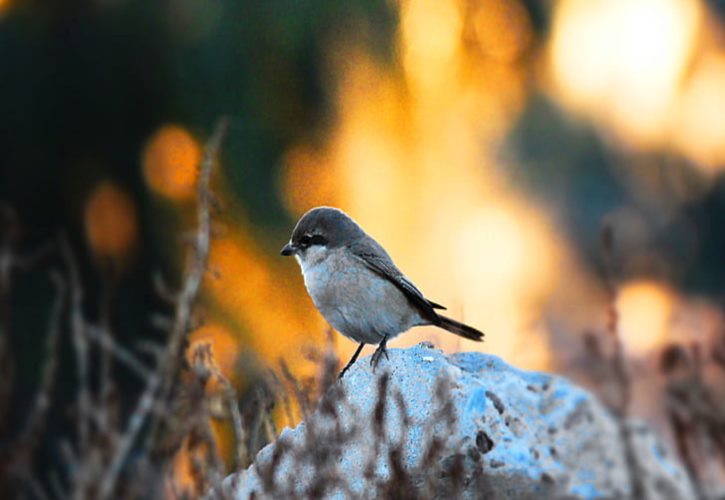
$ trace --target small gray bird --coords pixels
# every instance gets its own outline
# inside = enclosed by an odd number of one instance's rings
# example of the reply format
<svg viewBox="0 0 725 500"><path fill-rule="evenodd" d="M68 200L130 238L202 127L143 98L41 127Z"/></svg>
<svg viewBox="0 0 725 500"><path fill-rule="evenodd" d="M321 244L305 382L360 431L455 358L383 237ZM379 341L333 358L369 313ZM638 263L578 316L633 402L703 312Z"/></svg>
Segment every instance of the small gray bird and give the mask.
<svg viewBox="0 0 725 500"><path fill-rule="evenodd" d="M476 329L437 313L436 309L446 308L426 299L420 291L395 265L387 252L354 221L340 209L328 207L317 207L304 214L298 222L287 245L280 251L283 256L295 256L301 268L306 288L315 305L330 325L347 337L359 343L358 349L340 374L341 378L356 360L365 344L379 344L370 363L376 367L384 353L387 359L386 342L414 326L434 325L465 338L481 341L484 334Z"/></svg>

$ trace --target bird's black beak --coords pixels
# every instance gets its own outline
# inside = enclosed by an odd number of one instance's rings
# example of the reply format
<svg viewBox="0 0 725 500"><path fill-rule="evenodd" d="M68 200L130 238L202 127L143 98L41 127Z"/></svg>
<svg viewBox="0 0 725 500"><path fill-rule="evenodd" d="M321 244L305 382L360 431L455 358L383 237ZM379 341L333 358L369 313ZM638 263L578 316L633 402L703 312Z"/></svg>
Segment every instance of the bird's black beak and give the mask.
<svg viewBox="0 0 725 500"><path fill-rule="evenodd" d="M290 243L287 243L282 249L280 253L283 256L290 256L296 253L297 251L297 246Z"/></svg>

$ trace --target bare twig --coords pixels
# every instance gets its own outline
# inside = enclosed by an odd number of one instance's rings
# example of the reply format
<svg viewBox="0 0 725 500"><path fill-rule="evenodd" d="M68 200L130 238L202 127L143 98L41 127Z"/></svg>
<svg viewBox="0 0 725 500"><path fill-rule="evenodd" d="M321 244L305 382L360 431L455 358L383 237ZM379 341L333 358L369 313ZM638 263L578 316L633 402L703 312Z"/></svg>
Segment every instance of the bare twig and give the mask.
<svg viewBox="0 0 725 500"><path fill-rule="evenodd" d="M619 400L616 405L616 409L622 418L628 413L631 400L631 382L627 368L626 357L618 328L619 324L619 316L616 306L618 294L618 282L615 270L614 247L614 237L612 227L608 225L603 228L602 235L602 244L605 267L605 277L604 281L608 299L607 304L607 321L606 330L613 344L612 364L614 371L615 381L619 391Z"/></svg>
<svg viewBox="0 0 725 500"><path fill-rule="evenodd" d="M35 497L39 500L48 500L49 498L47 493L38 481L35 478L31 477L26 479L26 484L28 485L29 489Z"/></svg>
<svg viewBox="0 0 725 500"><path fill-rule="evenodd" d="M178 298L173 325L164 355L160 361L156 370L149 378L145 388L127 425L117 444L109 464L101 479L98 497L102 499L109 498L114 491L120 470L157 400L164 401L168 399L182 355L181 351L193 313L193 308L205 273L210 250L211 234L211 218L209 205L211 172L228 125L228 121L222 118L217 125L206 147L200 167L198 183L198 223L195 242L192 252L191 263ZM159 423L151 430L151 439L155 438Z"/></svg>
<svg viewBox="0 0 725 500"><path fill-rule="evenodd" d="M18 250L21 230L16 211L9 205L0 201L0 378L3 382L0 386L0 435L4 430L6 413L11 400L14 386L13 381L15 373L15 362L12 343L10 296L14 283L14 276L17 271L25 271L29 269L52 250L52 244L46 243L28 255L22 255Z"/></svg>
<svg viewBox="0 0 725 500"><path fill-rule="evenodd" d="M36 496L40 496L42 489L36 479L32 476L31 467L32 454L40 437L51 402L51 393L56 379L55 375L58 363L58 340L60 332L60 323L66 291L65 283L58 273L52 273L51 278L56 288L56 299L51 310L45 345L45 361L43 365L39 385L30 411L24 426L12 443L3 446L1 457L4 469L27 483Z"/></svg>
<svg viewBox="0 0 725 500"><path fill-rule="evenodd" d="M676 448L691 481L697 499L705 498L702 488L702 481L695 451L692 446L695 436L698 432L697 411L702 408L702 389L697 368L693 366L696 362L684 346L677 344L669 344L660 354L660 371L667 379L665 406L670 426L672 430Z"/></svg>
<svg viewBox="0 0 725 500"><path fill-rule="evenodd" d="M0 388L0 424L2 424L7 402L10 402L13 385L10 381L14 374L14 361L11 353L10 318L11 314L10 303L10 295L13 284L13 276L17 266L17 258L16 249L18 229L17 217L12 207L0 202L0 374L6 382Z"/></svg>
<svg viewBox="0 0 725 500"><path fill-rule="evenodd" d="M94 416L99 422L99 432L107 436L112 434L111 424L110 420L112 416L111 411L114 406L108 403L115 385L111 373L113 366L113 357L111 352L107 349L102 348L96 357L100 358L98 374L97 376L100 381L97 385L97 391L95 397L96 406ZM110 332L112 323L111 318L111 314L114 292L114 287L113 280L105 273L101 273L101 289L99 305L99 314L101 329L105 332ZM87 325L86 334L91 326ZM110 338L110 334L106 333L106 337Z"/></svg>
<svg viewBox="0 0 725 500"><path fill-rule="evenodd" d="M77 409L76 424L78 436L78 453L81 457L86 456L89 447L90 435L89 419L91 403L91 396L88 382L89 370L89 350L85 330L85 321L83 317L82 307L83 295L78 266L69 243L65 235L60 235L60 249L67 268L70 285L70 325L72 342L76 359L76 375L78 387L77 394ZM90 478L85 477L83 470L78 470L75 475L77 479L77 492L85 492L85 481ZM82 497L84 493L79 493Z"/></svg>
<svg viewBox="0 0 725 500"><path fill-rule="evenodd" d="M157 294L163 299L170 304L175 304L178 299L177 295L169 286L164 279L163 274L159 271L155 271L152 276L153 284Z"/></svg>
<svg viewBox="0 0 725 500"><path fill-rule="evenodd" d="M304 418L306 418L310 411L311 407L311 403L309 399L309 394L305 391L300 382L291 372L286 362L282 359L279 363L282 374L285 379L290 386Z"/></svg>
<svg viewBox="0 0 725 500"><path fill-rule="evenodd" d="M249 466L249 452L247 444L248 438L239 409L236 391L230 381L221 373L219 369L215 368L214 373L222 385L224 398L227 405L232 424L235 437L235 453L233 467L234 471Z"/></svg>
<svg viewBox="0 0 725 500"><path fill-rule="evenodd" d="M139 353L148 355L155 359L153 360L157 362L163 357L164 353L164 345L160 343L154 341L144 340L140 340L136 342L135 341L134 346Z"/></svg>
<svg viewBox="0 0 725 500"><path fill-rule="evenodd" d="M210 189L211 173L228 126L228 120L223 118L218 123L212 136L207 144L201 164L198 182L198 226L196 231L190 266L177 300L177 305L168 343L166 350L167 354L160 364L160 396L163 401L168 398L179 363L183 357L181 350L192 320L194 304L203 279L207 269L211 240L211 217L209 201L211 197Z"/></svg>
<svg viewBox="0 0 725 500"><path fill-rule="evenodd" d="M613 352L611 360L616 385L619 390L619 400L616 408L618 429L624 451L632 497L645 500L649 497L642 481L643 472L637 457L633 441L632 430L627 422L632 396L632 384L627 366L626 357L619 331L619 316L616 306L618 291L618 282L615 269L614 246L614 234L611 225L605 225L602 231L601 239L605 268L605 285L608 297L607 322L607 332L613 344Z"/></svg>
<svg viewBox="0 0 725 500"><path fill-rule="evenodd" d="M60 454L63 459L63 464L66 469L66 473L69 477L76 470L80 467L79 458L74 451L70 441L66 439L61 439L59 446L59 450Z"/></svg>
<svg viewBox="0 0 725 500"><path fill-rule="evenodd" d="M296 422L293 413L291 398L289 392L274 370L270 369L266 373L268 381L268 385L280 400L287 419L287 425L294 426Z"/></svg>
<svg viewBox="0 0 725 500"><path fill-rule="evenodd" d="M60 479L56 471L50 471L49 478L50 488L54 495L56 499L61 500L65 500L68 496L63 487Z"/></svg>
<svg viewBox="0 0 725 500"><path fill-rule="evenodd" d="M112 355L120 362L136 374L143 380L147 379L152 371L129 350L118 344L104 328L92 325L88 325L86 330L89 339L99 344L100 347Z"/></svg>
<svg viewBox="0 0 725 500"><path fill-rule="evenodd" d="M36 394L32 410L29 416L24 430L20 436L20 441L32 448L42 425L50 405L52 388L53 389L58 362L58 342L60 331L60 321L66 294L66 285L59 273L52 273L51 277L56 289L56 299L51 311L45 345L45 362L42 373L39 389Z"/></svg>

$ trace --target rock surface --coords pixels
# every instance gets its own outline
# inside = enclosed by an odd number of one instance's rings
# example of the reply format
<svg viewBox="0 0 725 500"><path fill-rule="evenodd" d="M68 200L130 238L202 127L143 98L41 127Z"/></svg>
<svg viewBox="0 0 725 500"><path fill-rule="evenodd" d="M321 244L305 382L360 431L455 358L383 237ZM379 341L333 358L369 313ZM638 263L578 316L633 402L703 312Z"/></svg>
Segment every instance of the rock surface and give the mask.
<svg viewBox="0 0 725 500"><path fill-rule="evenodd" d="M496 357L479 353L461 353L448 356L424 343L406 350L390 349L388 360L383 359L374 374L367 359L357 362L342 381L331 388L313 413L294 429L285 429L277 441L261 450L251 468L226 478L222 492L229 498L387 498L453 497L469 498L632 498L633 486L643 488L647 498L684 500L695 497L685 471L645 425L628 423L636 459L627 461L618 423L591 394L560 377L515 369Z"/></svg>

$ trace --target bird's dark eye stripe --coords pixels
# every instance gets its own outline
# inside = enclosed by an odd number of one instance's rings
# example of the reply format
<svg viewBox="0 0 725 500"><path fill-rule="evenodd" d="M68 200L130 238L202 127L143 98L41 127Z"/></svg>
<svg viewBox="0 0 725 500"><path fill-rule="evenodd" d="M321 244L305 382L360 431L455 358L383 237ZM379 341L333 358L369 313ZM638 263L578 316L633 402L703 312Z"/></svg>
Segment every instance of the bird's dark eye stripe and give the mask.
<svg viewBox="0 0 725 500"><path fill-rule="evenodd" d="M306 247L312 245L324 245L328 242L324 236L317 234L313 235L304 235L300 238L299 243L302 247Z"/></svg>
<svg viewBox="0 0 725 500"><path fill-rule="evenodd" d="M327 242L326 238L321 235L317 234L312 236L311 240L311 244L316 245L325 245Z"/></svg>

